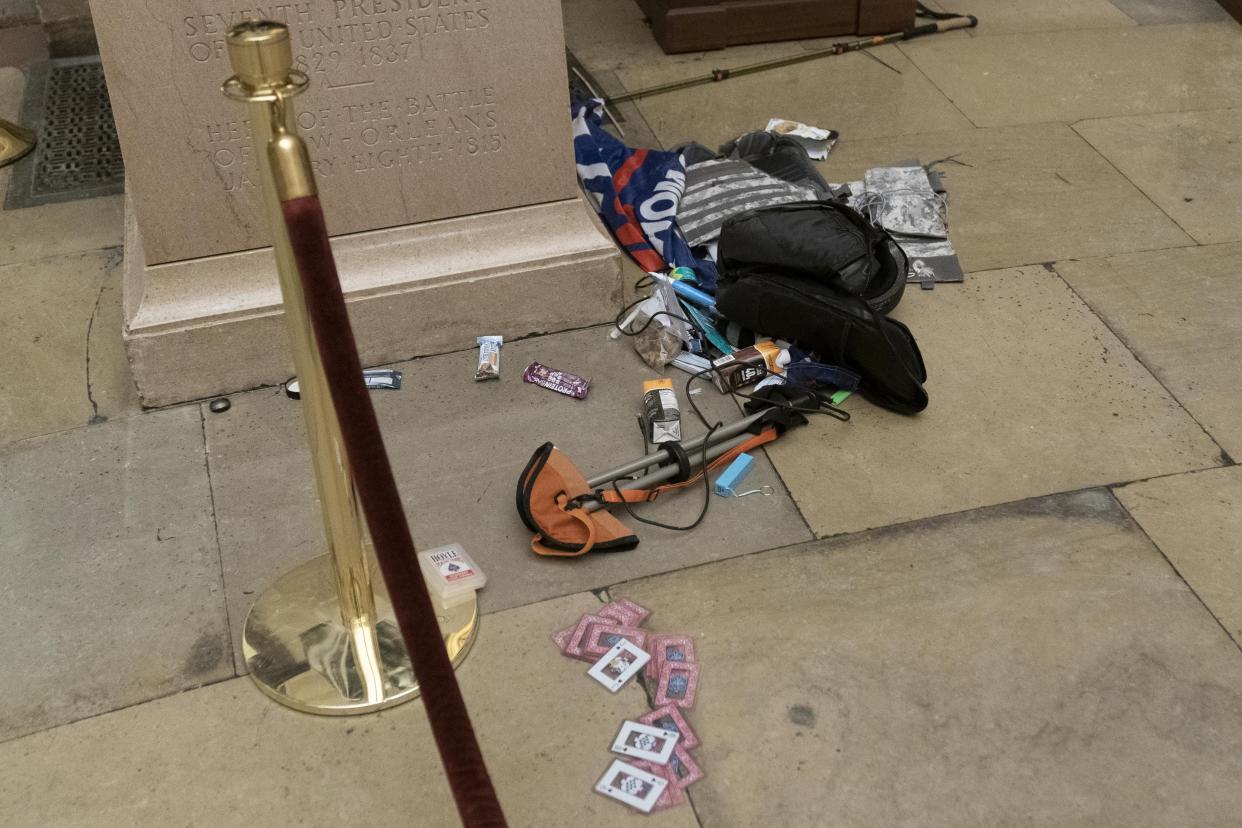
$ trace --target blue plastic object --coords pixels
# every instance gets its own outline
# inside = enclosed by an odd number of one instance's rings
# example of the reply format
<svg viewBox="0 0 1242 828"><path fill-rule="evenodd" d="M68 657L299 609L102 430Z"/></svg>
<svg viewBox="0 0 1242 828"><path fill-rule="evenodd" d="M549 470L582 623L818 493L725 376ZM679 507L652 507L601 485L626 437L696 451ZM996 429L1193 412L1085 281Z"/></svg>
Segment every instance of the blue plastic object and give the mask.
<svg viewBox="0 0 1242 828"><path fill-rule="evenodd" d="M754 465L754 459L751 455L744 453L736 458L717 479L714 485L714 491L716 495L724 497L735 496L735 490L749 473Z"/></svg>
<svg viewBox="0 0 1242 828"><path fill-rule="evenodd" d="M673 280L672 284L674 291L682 298L700 307L713 311L717 308L714 298L701 290L688 284L683 280Z"/></svg>

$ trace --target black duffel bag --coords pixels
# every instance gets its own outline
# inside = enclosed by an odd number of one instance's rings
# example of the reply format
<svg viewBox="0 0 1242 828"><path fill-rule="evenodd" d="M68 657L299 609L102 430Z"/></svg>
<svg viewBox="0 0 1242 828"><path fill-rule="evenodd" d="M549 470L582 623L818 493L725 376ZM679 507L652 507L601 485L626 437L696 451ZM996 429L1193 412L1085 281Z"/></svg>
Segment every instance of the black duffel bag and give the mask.
<svg viewBox="0 0 1242 828"><path fill-rule="evenodd" d="M889 266L900 266L898 282L905 287L905 257L899 252L883 263L884 254L874 255L876 242L886 247L884 231L859 233L849 214L858 215L843 205L819 203L786 205L747 212L724 224L719 249L720 281L716 297L718 310L731 321L766 335L793 341L816 353L822 361L853 370L861 375L860 392L874 403L903 414L919 413L927 407L926 370L917 344L907 326L883 316L865 296L876 293ZM835 233L833 227L846 227L845 233ZM794 221L783 221L792 212Z"/></svg>
<svg viewBox="0 0 1242 828"><path fill-rule="evenodd" d="M751 210L731 218L723 224L718 249L718 263L722 278L726 272L739 277L754 273L787 275L830 285L862 298L877 312L888 313L897 305L903 295L906 283L907 259L901 249L886 231L874 225L847 205L829 201L792 203Z"/></svg>

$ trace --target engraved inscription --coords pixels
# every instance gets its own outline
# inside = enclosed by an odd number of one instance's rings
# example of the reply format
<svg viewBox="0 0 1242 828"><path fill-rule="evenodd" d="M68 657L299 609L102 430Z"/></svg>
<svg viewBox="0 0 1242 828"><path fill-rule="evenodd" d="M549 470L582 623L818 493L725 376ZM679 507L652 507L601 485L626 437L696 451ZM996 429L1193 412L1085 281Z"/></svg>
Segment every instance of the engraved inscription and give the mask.
<svg viewBox="0 0 1242 828"><path fill-rule="evenodd" d="M295 119L308 145L317 176L324 178L374 172L438 162L465 161L501 152L507 144L495 85L474 88L414 94L400 99L367 100L299 112ZM226 191L254 188L258 182L257 163L251 142L249 121L239 120L204 125L207 152Z"/></svg>
<svg viewBox="0 0 1242 828"><path fill-rule="evenodd" d="M324 73L333 85L355 85L367 82L377 69L419 58L422 42L433 37L486 30L491 27L490 0L329 0L317 2L302 0L294 2L267 3L237 10L184 16L180 23L189 56L198 63L227 59L225 35L234 24L251 19L270 19L290 26L297 67L308 74Z"/></svg>

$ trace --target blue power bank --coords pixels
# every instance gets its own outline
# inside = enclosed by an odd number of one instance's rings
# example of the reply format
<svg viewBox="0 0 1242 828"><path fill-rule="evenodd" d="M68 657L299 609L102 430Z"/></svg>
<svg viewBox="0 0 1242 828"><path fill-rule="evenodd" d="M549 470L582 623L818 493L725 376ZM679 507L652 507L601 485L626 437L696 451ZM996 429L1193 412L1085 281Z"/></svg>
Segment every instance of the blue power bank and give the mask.
<svg viewBox="0 0 1242 828"><path fill-rule="evenodd" d="M735 496L735 490L749 473L754 466L754 459L751 455L744 453L736 458L716 480L714 486L714 491L716 495L724 497Z"/></svg>

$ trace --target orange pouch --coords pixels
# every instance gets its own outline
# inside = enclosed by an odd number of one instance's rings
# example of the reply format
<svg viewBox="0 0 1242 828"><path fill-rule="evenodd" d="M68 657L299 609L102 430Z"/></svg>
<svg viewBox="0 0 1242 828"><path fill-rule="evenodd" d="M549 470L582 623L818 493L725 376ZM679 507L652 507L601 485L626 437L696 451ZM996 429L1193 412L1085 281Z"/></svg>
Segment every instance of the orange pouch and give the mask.
<svg viewBox="0 0 1242 828"><path fill-rule="evenodd" d="M638 538L606 510L587 511L574 499L592 493L584 477L570 460L549 442L540 447L534 454L522 474L517 487L517 508L523 522L535 534L531 542L532 551L547 556L576 557L591 551L603 552L626 551L638 546Z"/></svg>

